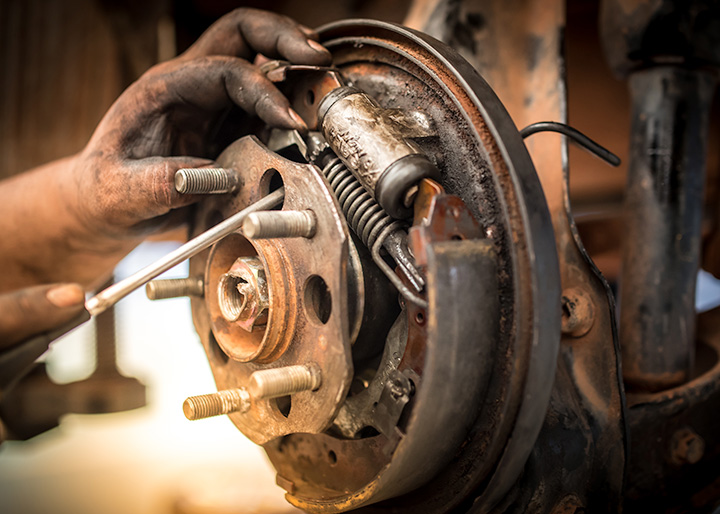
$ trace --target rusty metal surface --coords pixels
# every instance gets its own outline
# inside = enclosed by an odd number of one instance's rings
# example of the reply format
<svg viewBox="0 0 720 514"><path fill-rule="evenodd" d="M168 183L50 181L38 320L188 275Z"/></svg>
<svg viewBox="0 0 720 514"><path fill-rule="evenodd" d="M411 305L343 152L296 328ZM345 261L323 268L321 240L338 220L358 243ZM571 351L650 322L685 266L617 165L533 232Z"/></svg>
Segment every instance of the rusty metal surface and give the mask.
<svg viewBox="0 0 720 514"><path fill-rule="evenodd" d="M475 395L479 390L487 400L479 402L462 448L445 445L442 458L426 452L438 450L428 443L417 452L412 444L427 434L415 422L428 414L420 406L432 405L430 366L437 365L432 348L438 333L429 329L452 313L431 300L438 283L429 280L430 308L405 305L408 338L396 369L412 370L419 378L414 397L410 398L395 435L381 422L379 435L360 434L360 439L342 439L337 433L288 435L265 445L292 503L317 513L351 509L425 485L408 494L365 508L369 512L437 512L456 508L480 512L488 510L558 512L592 507L594 511L611 512L620 509L626 450L625 411L612 300L607 285L583 249L569 211L565 144L559 136L541 135L528 142L543 192L516 129L488 87L467 64L429 38L402 29L369 22L347 22L324 28L320 36L334 54L335 66L352 85L368 92L386 109L423 109L439 129L437 137L419 144L441 168L443 189L464 201L482 237L493 245L497 268L498 328L492 356L473 379L488 382L465 387ZM469 2L482 16L484 30L477 30L462 50L495 87L518 124L549 120L566 121L560 48L563 22L563 2ZM454 228L451 204L439 223L437 233L447 235ZM559 264L567 314L562 341L560 333L561 310ZM416 469L436 460L447 465L428 481L433 471ZM465 328L458 322L443 335L451 340ZM430 244L426 239L415 256L428 260L421 250ZM443 289L444 299L458 300ZM436 416L426 425L442 424ZM428 199L442 191L429 191Z"/></svg>
<svg viewBox="0 0 720 514"><path fill-rule="evenodd" d="M287 486L291 502L311 511L328 512L348 509L411 489L432 475L414 459L432 449L436 457L422 462L453 462L422 489L387 504L386 508L402 508L413 512L443 510L455 505L494 470L508 440L514 458L500 464L510 474L519 472L545 414L543 400L550 391L559 331L559 299L553 241L540 189L519 135L490 89L469 66L460 62L455 54L430 39L399 28L370 22L336 24L322 30L322 37L335 56L335 65L354 85L372 94L384 108L422 109L437 125L439 134L435 141L424 141L423 150L434 157L443 173L443 186L462 198L496 252L499 286L499 334L491 346L500 358L483 362L494 379L477 410L464 408L462 415L472 414L477 424L459 455L438 441L419 447L411 445L437 423L436 419L426 427L412 424L413 416L428 416L427 406L445 393L440 387L433 396L427 380L437 380L423 368L415 399L424 398L425 409L413 408L405 437L399 441L391 466L368 485L368 477L375 477L387 441L383 435L358 441L339 440L325 436L290 436L265 446L279 470L278 482ZM339 464L348 460L355 463L343 490L314 486L306 481L307 475L321 475L325 481L336 474L321 463L329 461L323 447L332 448ZM410 324L453 316L444 305L431 308L429 313L414 312ZM312 455L320 459L315 474L304 465L295 473L285 452L302 446L303 452L294 454L296 462L313 462ZM464 318L448 328L443 340L463 332L463 325L472 321ZM414 348L415 356L405 362L415 370L422 359L422 349ZM436 354L425 353L424 366L440 365ZM465 394L475 395L484 388L478 384L464 387ZM438 332L428 334L428 345L435 345ZM349 450L354 446L366 445L366 452ZM455 420L443 424L458 429ZM457 301L458 297L447 296L448 300Z"/></svg>
<svg viewBox="0 0 720 514"><path fill-rule="evenodd" d="M314 167L295 163L270 152L254 138L246 137L230 146L217 160L223 166L242 170L243 186L236 195L206 199L198 209L194 231L199 232L257 200L269 192L274 175L278 173L285 188L284 210L312 210L318 219L315 237L309 238L261 239L250 241L238 234L227 237L210 250L191 259L189 276L204 276L206 301L196 298L192 300L194 323L205 347L219 390L246 386L253 370L317 363L321 370L323 379L321 389L297 393L292 396L290 408L273 399L254 401L248 412L231 414L230 418L250 439L259 444L294 432L319 433L328 427L349 387L352 374L348 320L343 314L348 310L348 234L337 204L324 179ZM215 301L220 277L227 272L238 257L257 254L262 262L268 279L270 303L267 325L249 332L224 320ZM324 292L315 290L316 276L321 277L328 290L330 304L328 316L313 310L313 294ZM257 352L247 363L236 360L235 348L243 351L256 348Z"/></svg>
<svg viewBox="0 0 720 514"><path fill-rule="evenodd" d="M697 337L697 362L690 381L681 386L656 393L628 393L629 424L632 444L630 454L627 481L625 512L713 512L720 504L718 469L720 465L720 418L717 414L720 408L720 309L716 309L699 315Z"/></svg>
<svg viewBox="0 0 720 514"><path fill-rule="evenodd" d="M305 66L297 65L287 66L282 63L271 64L278 67L267 72L267 78L274 82L291 85L289 89L280 85L281 89L284 89L290 98L292 107L302 118L310 130L318 130L318 107L323 98L332 91L344 85L342 78L334 69L314 66ZM295 94L300 90L304 94Z"/></svg>
<svg viewBox="0 0 720 514"><path fill-rule="evenodd" d="M356 440L340 440L327 436L312 439L302 435L288 437L266 449L290 495L289 500L295 505L314 512L333 512L349 510L412 488L431 477L439 464L453 454L464 436L465 428L475 414L470 407L482 399L483 389L479 369L494 349L488 345L471 345L478 333L492 341L497 324L497 313L487 301L497 299L492 283L496 275L492 247L482 240L437 242L428 252L430 256L428 274L431 294L428 318L428 345L422 376L414 380L416 390L408 419L397 427L399 443L383 435ZM452 304L451 298L460 291L466 299L462 308ZM457 425L438 423L437 419L452 419ZM403 507L409 512L415 511L413 507ZM449 375L458 380L448 382ZM337 457L329 459L330 452ZM418 323L414 318L408 323ZM465 294L472 290L472 297Z"/></svg>
<svg viewBox="0 0 720 514"><path fill-rule="evenodd" d="M554 387L546 420L523 477L497 510L548 512L567 495L574 495L572 504L600 511L617 512L621 502L626 446L625 413L618 344L615 328L614 303L608 286L582 247L570 210L568 191L567 144L557 135L543 134L527 140L527 146L541 182L553 223L564 297L582 296L593 310L593 325L582 335L563 334ZM461 51L495 90L515 122L521 127L539 121L566 121L566 105L562 51L565 6L563 1L544 2L517 0L508 2L463 1L447 18L447 26L434 28L461 47ZM484 511L486 503L482 497L476 503L476 511ZM483 21L479 27L472 24L477 18ZM602 496L594 496L592 491L603 491ZM582 460L564 460L580 455Z"/></svg>

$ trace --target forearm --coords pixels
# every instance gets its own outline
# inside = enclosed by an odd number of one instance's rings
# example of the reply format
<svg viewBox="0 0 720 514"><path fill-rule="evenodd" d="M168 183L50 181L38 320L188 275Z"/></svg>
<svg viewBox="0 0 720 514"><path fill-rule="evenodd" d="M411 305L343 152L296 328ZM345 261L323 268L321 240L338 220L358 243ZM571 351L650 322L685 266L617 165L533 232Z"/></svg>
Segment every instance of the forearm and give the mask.
<svg viewBox="0 0 720 514"><path fill-rule="evenodd" d="M76 155L52 162L0 182L0 270L0 292L43 283L62 282L77 282L87 287L97 286L109 274L120 259L140 242L139 237L116 238L94 233L78 213L80 199L72 170L76 160Z"/></svg>

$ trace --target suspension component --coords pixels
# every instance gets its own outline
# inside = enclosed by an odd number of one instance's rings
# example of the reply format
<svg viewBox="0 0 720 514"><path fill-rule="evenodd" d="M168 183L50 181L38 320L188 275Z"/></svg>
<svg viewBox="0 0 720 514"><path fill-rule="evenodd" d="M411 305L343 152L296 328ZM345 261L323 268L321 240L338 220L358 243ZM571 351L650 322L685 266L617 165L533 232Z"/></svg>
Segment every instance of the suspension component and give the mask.
<svg viewBox="0 0 720 514"><path fill-rule="evenodd" d="M401 111L384 109L368 94L353 87L344 86L335 89L325 96L318 108L319 127L331 147L362 185L389 215L397 219L405 219L411 215L412 192L422 178L440 179L440 172L412 138L430 135L427 119L420 113L405 113Z"/></svg>
<svg viewBox="0 0 720 514"><path fill-rule="evenodd" d="M543 423L552 387L560 332L559 281L552 227L540 185L518 132L486 83L465 66L449 63L446 49L435 49L418 35L397 26L366 22L326 27L320 34L333 54L333 70L313 67L276 68L288 79L278 84L311 131L301 145L294 136L264 145L250 135L236 142L217 157L218 166L241 170L242 186L236 194L207 197L198 206L193 227L198 232L282 186L286 192L280 212L312 211L317 219L314 237L297 237L294 228L263 239L249 230L231 235L190 262L190 274L205 276L205 297L192 299L194 320L220 391L245 386L252 399L248 411L230 413L231 422L266 450L291 503L309 512L343 512L382 501L380 508L399 512L448 511L489 491L496 497L517 482ZM248 333L224 319L214 293L223 275L240 256L259 258L268 274L269 306L267 327ZM405 209L412 203L415 213L411 251L408 247L407 222L383 201L387 178L407 179L409 174L396 171L417 154L424 163L442 163L443 187L421 174L398 189L396 200ZM321 110L318 104L345 81L368 93L349 94ZM363 180L353 166L352 158L372 159L375 175ZM320 135L334 127L342 134L343 123L349 131L327 145ZM379 268L405 297L419 300L397 302L397 292L379 272ZM410 278L421 269L422 298ZM247 222L247 230L263 226L260 214ZM273 387L250 383L271 377ZM321 376L306 368L311 363L318 365ZM300 153L280 152L294 144Z"/></svg>

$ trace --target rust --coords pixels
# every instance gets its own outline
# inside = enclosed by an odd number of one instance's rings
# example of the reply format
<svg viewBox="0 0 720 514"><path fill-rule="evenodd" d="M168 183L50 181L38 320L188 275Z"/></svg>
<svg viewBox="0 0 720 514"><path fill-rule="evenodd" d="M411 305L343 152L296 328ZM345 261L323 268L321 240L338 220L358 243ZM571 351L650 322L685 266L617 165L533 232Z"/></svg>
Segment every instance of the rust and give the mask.
<svg viewBox="0 0 720 514"><path fill-rule="evenodd" d="M243 362L258 359L262 360L267 356L268 350L272 351L280 342L267 336L265 326L249 332L236 323L227 321L220 310L218 289L223 276L227 273L239 257L256 256L257 252L251 244L246 239L239 235L232 235L215 245L209 255L205 283L205 291L204 296L206 300L213 331L217 342L225 353L234 359ZM280 287L275 294L280 294Z"/></svg>
<svg viewBox="0 0 720 514"><path fill-rule="evenodd" d="M421 107L438 128L438 136L419 142L425 152L435 156L443 177L442 187L463 201L478 225L480 235L489 237L496 251L498 266L500 312L499 317L501 339L496 342L497 353L502 357L493 364L494 380L487 395L501 400L487 405L482 414L482 427L466 445L464 469L473 471L457 476L449 473L419 493L414 501L421 510L449 508L440 503L463 497L490 473L503 453L503 445L516 425L515 415L522 409L519 393L523 390L530 355L546 342L543 335L556 323L549 317L540 317L548 326L537 328L533 310L543 311L555 301L548 302L547 295L553 296L553 287L540 286L546 296L543 304L535 304L533 296L533 261L545 259L545 248L534 248L532 262L529 255L531 235L522 201L523 192L518 188L516 162L511 162L517 151L509 157L490 125L495 115L478 108L478 98L465 89L468 84L437 55L424 46L384 29L369 24L342 27L342 36L335 39L331 28L321 36L333 54L336 67L358 88L370 92L383 107L389 109L411 109ZM328 511L332 502L313 502L303 496L303 508L319 511ZM335 506L345 509L359 500L352 496L337 496ZM528 452L527 438L517 438L525 447ZM550 267L542 279L554 276ZM356 465L362 469L365 464L357 460ZM549 379L541 388L549 387ZM552 363L543 369L552 369ZM452 226L451 217L446 220Z"/></svg>
<svg viewBox="0 0 720 514"><path fill-rule="evenodd" d="M627 442L625 430L623 388L620 373L619 347L615 331L614 303L608 286L585 251L578 236L570 209L567 172L563 160L567 146L561 137L544 134L526 143L542 185L552 220L563 292L583 290L587 305L593 306L592 323L586 314L568 325L569 317L564 322L566 330L561 341L555 396L537 447L555 455L558 451L557 440L571 441L570 433L578 434L577 438L592 437L591 433L602 433L593 446L584 448L584 461L574 472L591 474L598 480L593 487L607 491L606 498L610 510L620 510ZM516 124L521 127L537 121L550 120L565 122L567 113L564 85L564 66L561 49L565 10L564 1L539 2L507 1L478 3L473 7L484 20L483 29L471 32L474 45L466 46L466 57L494 88ZM550 465L543 474L538 470L538 481L529 480L523 488L537 491L534 499L540 505L552 505L558 501L554 491L567 490L566 476L562 476ZM413 20L421 28L438 29L434 36L454 40L452 30L442 32L452 24L432 24L429 16L433 9L416 10ZM593 432L576 426L571 428L558 423L565 415L577 420L583 416L588 426L595 426ZM559 398L561 383L573 394L572 400L575 410L562 410L562 401L571 401L566 397ZM604 476L595 473L592 463L596 459L603 464ZM528 289L519 289L519 295L530 297ZM496 230L495 226L482 224L487 232ZM521 244L522 238L513 233L513 240Z"/></svg>
<svg viewBox="0 0 720 514"><path fill-rule="evenodd" d="M244 186L238 193L205 199L198 210L195 231L199 232L206 226L241 209L269 192L270 188L279 181L285 186L284 210L312 210L318 219L316 235L312 238L261 239L250 241L236 233L216 244L212 249L191 259L190 267L193 274L205 276L205 299L192 300L194 322L205 346L219 390L246 386L254 370L317 363L322 372L323 382L318 391L304 391L293 395L289 410L284 412L276 399L254 401L248 412L231 414L230 418L247 437L260 444L289 433L320 433L329 425L349 387L352 374L348 320L336 313L347 312L348 290L347 266L348 252L348 234L336 202L319 173L312 166L296 164L270 152L254 138L248 137L235 142L217 159L221 165L242 169ZM267 274L270 306L266 328L249 332L223 318L217 303L217 286L238 257L257 254ZM306 289L312 277L320 277L327 289L326 300L330 306L330 315L321 318L306 308Z"/></svg>
<svg viewBox="0 0 720 514"><path fill-rule="evenodd" d="M413 222L416 226L424 221L422 220L429 218L429 213L432 207L435 196L445 193L445 191L441 185L434 180L425 178L418 184L418 191L414 201L414 217Z"/></svg>
<svg viewBox="0 0 720 514"><path fill-rule="evenodd" d="M677 430L673 435L671 442L671 455L670 459L672 463L677 465L690 464L695 464L702 458L705 450L705 441L694 431L688 427Z"/></svg>
<svg viewBox="0 0 720 514"><path fill-rule="evenodd" d="M292 108L299 114L310 130L318 130L318 107L323 98L332 91L344 85L341 76L336 69L325 67L301 65L280 65L267 73L268 79L279 84L290 100Z"/></svg>
<svg viewBox="0 0 720 514"><path fill-rule="evenodd" d="M463 410L468 419L449 426L433 427L426 416L436 413L412 410L391 436L363 434L354 439L342 439L319 433L320 419L304 434L290 433L290 428L298 428L295 396L286 422L280 419L280 410L254 405L250 412L259 414L257 421L271 421L266 450L281 476L294 484L290 502L312 512L338 512L399 495L421 484L407 480L410 476L429 481L428 466L415 463L419 448L411 445L427 429L453 431L459 436L445 452L441 445L423 443L423 455L443 451L430 460L443 472L418 491L413 501L422 506L408 511L447 510L491 478L499 467L514 482L540 428L551 385L559 330L559 289L550 224L533 168L516 131L487 85L465 67L455 68L431 42L397 27L365 22L327 29L321 37L333 54L337 68L353 85L371 94L384 109L422 109L437 127L437 133L416 142L442 171L442 188L429 182L428 197L439 195L426 206L429 218L416 227L413 245L427 254L419 259L430 267L438 262L453 263L453 268L434 269L428 288L445 292L442 301L426 312L408 307L410 340L399 366L423 376L413 401L428 401L443 389L435 376L435 389L429 388L428 363L441 367L447 356L463 357L460 347L488 353L481 366L471 366L477 387L462 386L470 395L477 395L477 408ZM448 337L450 317L440 315L442 309L460 308L477 299L477 286L492 299L492 322L483 334L472 332L453 348L442 348ZM206 306L200 301L193 301L196 326L204 341L218 382L242 382L243 364L230 359L225 362L214 352ZM263 191L264 170L250 170L237 199L222 198L214 206L227 213ZM465 272L474 279L462 284L468 298L456 298L447 290L445 271L464 269L459 260L469 261L461 250L474 253L476 268ZM302 351L296 338L271 366L283 365ZM463 451L457 466L445 469L442 459L450 459L462 442ZM330 358L333 339L321 337L315 347L324 349L322 358ZM203 204L197 218L201 225L211 216L213 204ZM295 333L307 328L306 318L298 314ZM488 490L501 495L507 484L492 484ZM444 332L426 333L424 347L422 331L444 326ZM257 240L252 244L262 258L266 251ZM232 416L234 423L248 431L243 418ZM243 162L253 164L260 156L243 155ZM493 275L477 281L480 268ZM416 205L427 204L419 191ZM508 452L521 456L505 461ZM534 402L524 401L531 389ZM429 341L434 351L423 353ZM497 400L481 403L480 396ZM287 195L285 209L294 197ZM282 174L288 194L288 178ZM316 238L323 233L319 223ZM346 462L350 469L337 467ZM476 81L470 90L468 80ZM335 398L341 402L344 391Z"/></svg>
<svg viewBox="0 0 720 514"><path fill-rule="evenodd" d="M588 333L594 322L595 308L590 295L583 290L577 287L573 287L563 291L561 299L562 305L562 329L563 333L576 337L580 337Z"/></svg>

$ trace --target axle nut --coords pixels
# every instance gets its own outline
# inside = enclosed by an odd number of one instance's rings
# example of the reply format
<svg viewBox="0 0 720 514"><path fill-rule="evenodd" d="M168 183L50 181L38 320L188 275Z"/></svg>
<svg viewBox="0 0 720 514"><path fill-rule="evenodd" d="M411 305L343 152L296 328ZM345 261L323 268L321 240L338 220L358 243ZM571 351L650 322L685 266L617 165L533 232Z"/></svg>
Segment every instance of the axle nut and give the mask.
<svg viewBox="0 0 720 514"><path fill-rule="evenodd" d="M223 317L229 322L235 323L245 330L251 332L256 328L263 327L267 324L269 305L268 287L264 268L258 257L240 257L233 264L227 273L221 276L217 289L219 307Z"/></svg>

